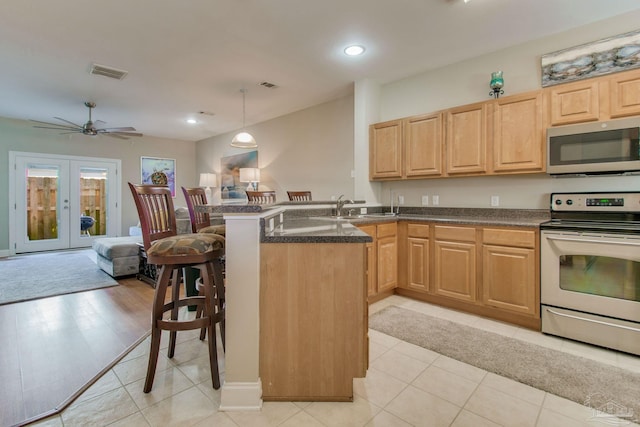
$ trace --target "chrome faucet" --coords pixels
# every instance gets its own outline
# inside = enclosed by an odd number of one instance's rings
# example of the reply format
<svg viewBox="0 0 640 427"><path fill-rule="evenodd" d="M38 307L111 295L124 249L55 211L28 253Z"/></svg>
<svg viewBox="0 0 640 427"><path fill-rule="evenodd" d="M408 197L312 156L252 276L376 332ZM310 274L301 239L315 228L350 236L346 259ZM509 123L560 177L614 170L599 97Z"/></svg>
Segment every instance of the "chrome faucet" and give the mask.
<svg viewBox="0 0 640 427"><path fill-rule="evenodd" d="M345 204L353 204L354 202L353 200L349 199L343 199L344 195L340 195L337 200L336 203L336 216L341 218L342 214L342 210Z"/></svg>

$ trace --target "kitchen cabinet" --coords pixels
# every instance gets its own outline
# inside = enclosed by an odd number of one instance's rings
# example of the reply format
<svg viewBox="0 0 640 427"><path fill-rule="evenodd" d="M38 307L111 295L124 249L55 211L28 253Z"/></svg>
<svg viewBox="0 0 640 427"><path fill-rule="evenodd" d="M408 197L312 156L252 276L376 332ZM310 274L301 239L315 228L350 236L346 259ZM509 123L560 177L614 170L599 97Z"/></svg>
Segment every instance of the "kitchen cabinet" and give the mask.
<svg viewBox="0 0 640 427"><path fill-rule="evenodd" d="M398 227L399 263L398 286L394 291L401 295L459 310L508 322L540 331L539 233L538 228L459 225L436 223L401 221Z"/></svg>
<svg viewBox="0 0 640 427"><path fill-rule="evenodd" d="M598 77L576 82L558 85L547 89L550 105L551 126L561 125L593 121L614 119L629 116L640 115L640 70L632 70L624 72Z"/></svg>
<svg viewBox="0 0 640 427"><path fill-rule="evenodd" d="M370 126L369 146L370 154L370 164L369 171L371 180L378 179L398 179L402 178L403 171L402 166L402 152L403 120L393 120L388 122L374 124Z"/></svg>
<svg viewBox="0 0 640 427"><path fill-rule="evenodd" d="M483 174L487 172L487 119L488 103L484 102L449 109L445 112L446 120L445 156L446 162L446 174L451 175L472 175Z"/></svg>
<svg viewBox="0 0 640 427"><path fill-rule="evenodd" d="M535 248L538 237L535 231L493 228L484 228L482 232L482 254L483 270L482 287L483 291L482 300L483 304L487 306L532 317L539 317L539 286L538 255Z"/></svg>
<svg viewBox="0 0 640 427"><path fill-rule="evenodd" d="M434 279L432 289L433 294L466 302L474 303L477 299L476 229L472 227L435 225L434 230Z"/></svg>
<svg viewBox="0 0 640 427"><path fill-rule="evenodd" d="M591 121L596 121L600 119L600 79L589 79L581 81L554 86L547 90L550 104L550 122L553 126L570 124Z"/></svg>
<svg viewBox="0 0 640 427"><path fill-rule="evenodd" d="M607 76L609 82L610 100L610 117L613 118L628 117L626 116L640 115L640 69L626 72L614 74Z"/></svg>
<svg viewBox="0 0 640 427"><path fill-rule="evenodd" d="M260 246L260 351L259 368L263 400L313 400L353 401L353 379L365 377L368 364L368 311L365 286L365 243L267 243Z"/></svg>
<svg viewBox="0 0 640 427"><path fill-rule="evenodd" d="M368 266L367 271L368 295L370 303L378 300L392 294L397 285L398 269L397 222L373 224L358 226L360 229L370 235L373 239L371 246L367 246Z"/></svg>
<svg viewBox="0 0 640 427"><path fill-rule="evenodd" d="M398 286L404 288L423 293L427 293L429 289L431 267L430 269L430 228L429 224L423 223L413 223L401 222L398 227L399 254L398 275Z"/></svg>
<svg viewBox="0 0 640 427"><path fill-rule="evenodd" d="M543 105L543 91L537 91L529 93L502 98L497 100L493 103L493 138L492 142L493 166L492 171L498 173L505 173L527 171L544 171L546 164L546 126L544 122Z"/></svg>
<svg viewBox="0 0 640 427"><path fill-rule="evenodd" d="M442 113L436 113L434 114L410 117L404 120L404 136L405 168L404 177L411 178L437 176L442 175L442 127L443 117Z"/></svg>

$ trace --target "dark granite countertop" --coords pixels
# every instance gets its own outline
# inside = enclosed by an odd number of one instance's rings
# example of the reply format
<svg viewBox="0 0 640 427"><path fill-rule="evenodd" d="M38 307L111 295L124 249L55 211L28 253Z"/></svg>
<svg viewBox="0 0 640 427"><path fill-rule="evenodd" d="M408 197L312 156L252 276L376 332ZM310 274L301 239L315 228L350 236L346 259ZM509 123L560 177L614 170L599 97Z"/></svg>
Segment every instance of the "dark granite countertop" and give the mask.
<svg viewBox="0 0 640 427"><path fill-rule="evenodd" d="M372 238L367 234L361 231L349 221L340 220L336 220L329 218L301 218L289 219L276 226L271 231L265 230L264 220L261 221L262 231L261 242L266 243L363 243L372 242Z"/></svg>

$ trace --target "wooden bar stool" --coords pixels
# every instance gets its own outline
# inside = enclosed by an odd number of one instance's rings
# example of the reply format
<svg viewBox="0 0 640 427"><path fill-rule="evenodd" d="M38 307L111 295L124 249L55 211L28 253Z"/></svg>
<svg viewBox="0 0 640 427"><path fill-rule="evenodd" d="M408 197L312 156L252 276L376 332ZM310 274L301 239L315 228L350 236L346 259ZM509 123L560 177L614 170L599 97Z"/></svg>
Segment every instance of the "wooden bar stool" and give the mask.
<svg viewBox="0 0 640 427"><path fill-rule="evenodd" d="M276 202L276 192L272 190L266 191L251 191L247 190L246 193L248 198L248 202L252 204L271 204Z"/></svg>
<svg viewBox="0 0 640 427"><path fill-rule="evenodd" d="M215 235L202 233L178 235L174 208L171 193L167 186L137 185L129 183L141 223L144 246L149 263L156 265L159 269L155 291L152 313L151 346L147 374L143 391L147 393L151 390L156 370L162 331L166 330L170 331L168 357L172 358L175 352L176 337L177 331L206 328L208 336L209 357L213 387L217 390L220 386L215 327L216 323L220 323L224 318L224 311L218 309L216 302L216 287L223 289L221 266L218 261L223 253L223 244ZM186 266L198 269L203 282L202 295L184 298L180 298L180 283L182 276L182 271ZM202 316L192 320L179 318L179 308L188 305L195 305L202 308ZM170 302L165 302L169 286L172 286Z"/></svg>

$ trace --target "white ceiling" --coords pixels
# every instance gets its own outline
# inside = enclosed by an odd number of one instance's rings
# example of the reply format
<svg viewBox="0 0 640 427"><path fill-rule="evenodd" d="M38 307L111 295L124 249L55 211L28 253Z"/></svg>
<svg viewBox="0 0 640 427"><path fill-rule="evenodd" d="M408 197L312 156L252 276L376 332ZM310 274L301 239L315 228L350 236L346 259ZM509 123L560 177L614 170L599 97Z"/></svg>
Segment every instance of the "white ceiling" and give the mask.
<svg viewBox="0 0 640 427"><path fill-rule="evenodd" d="M250 125L337 98L352 91L352 82L365 78L387 82L640 8L639 0L472 0L467 5L461 0L265 0L56 0L1 0L0 11L0 116L56 122L54 115L83 125L89 116L83 101L97 102L92 118L104 121L111 127L132 126L144 134L184 140L199 140L242 127L242 86L247 88L246 123ZM92 62L128 71L128 76L121 81L88 74ZM355 42L367 46L363 57L349 59L342 54L343 47ZM266 80L279 87L270 90L258 84ZM184 121L193 116L201 122L190 126ZM214 116L197 115L201 111L213 112Z"/></svg>

